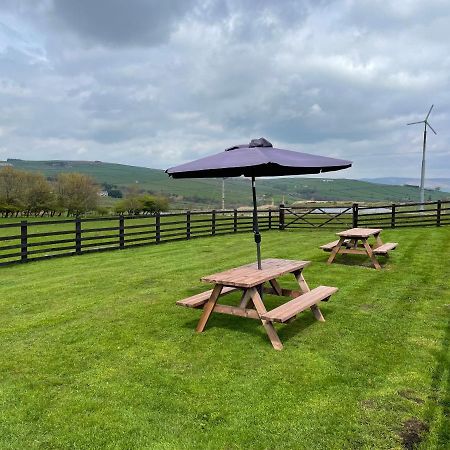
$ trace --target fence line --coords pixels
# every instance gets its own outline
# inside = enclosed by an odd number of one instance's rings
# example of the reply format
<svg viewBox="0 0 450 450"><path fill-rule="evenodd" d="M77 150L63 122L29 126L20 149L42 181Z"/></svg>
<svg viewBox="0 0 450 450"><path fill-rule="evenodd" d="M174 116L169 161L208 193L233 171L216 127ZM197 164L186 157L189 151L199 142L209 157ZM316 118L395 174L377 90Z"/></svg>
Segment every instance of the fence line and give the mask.
<svg viewBox="0 0 450 450"><path fill-rule="evenodd" d="M41 221L32 221L24 220L19 222L0 225L0 266L64 256L78 255L95 252L129 248L147 245L156 245L167 242L203 237L245 232L251 232L253 224L252 217L252 210L231 210L191 211L157 214L149 216L123 216L100 218L78 218L69 220ZM268 230L278 225L278 209L258 212L261 230Z"/></svg>
<svg viewBox="0 0 450 450"><path fill-rule="evenodd" d="M0 265L40 260L49 258L128 248L196 238L252 231L252 210L235 210L189 211L157 214L150 216L123 216L99 218L80 218L49 221L31 221L25 220L0 225ZM354 227L391 228L450 225L450 200L424 203L396 204L377 206L363 206L356 203L338 207L321 206L301 207L289 207L284 205L271 209L257 211L261 230L284 230L308 228L343 229Z"/></svg>
<svg viewBox="0 0 450 450"><path fill-rule="evenodd" d="M433 226L450 225L450 201L439 201L434 202L398 204L371 206L363 206L356 203L339 207L323 206L301 207L288 207L280 204L279 214L280 220L279 229L318 228L348 228L365 227L392 228L410 226Z"/></svg>

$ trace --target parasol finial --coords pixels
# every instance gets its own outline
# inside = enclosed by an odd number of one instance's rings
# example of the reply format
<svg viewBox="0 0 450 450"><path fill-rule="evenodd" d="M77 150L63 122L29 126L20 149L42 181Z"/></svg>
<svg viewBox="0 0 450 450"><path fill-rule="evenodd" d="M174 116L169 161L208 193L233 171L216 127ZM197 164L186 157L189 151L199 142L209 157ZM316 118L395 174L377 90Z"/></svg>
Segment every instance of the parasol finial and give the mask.
<svg viewBox="0 0 450 450"><path fill-rule="evenodd" d="M249 144L249 148L258 147L273 147L272 143L265 139L265 138L262 137L258 139L252 139L250 143Z"/></svg>

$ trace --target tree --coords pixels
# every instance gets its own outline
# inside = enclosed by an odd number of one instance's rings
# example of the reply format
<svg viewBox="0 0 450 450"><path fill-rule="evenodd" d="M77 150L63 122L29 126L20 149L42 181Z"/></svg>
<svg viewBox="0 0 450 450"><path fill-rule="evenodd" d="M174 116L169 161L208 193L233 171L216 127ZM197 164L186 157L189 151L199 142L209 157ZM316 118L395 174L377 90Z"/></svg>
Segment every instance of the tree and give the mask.
<svg viewBox="0 0 450 450"><path fill-rule="evenodd" d="M20 209L22 206L24 198L24 181L26 177L26 173L9 166L5 166L0 171L0 203L6 206L13 206Z"/></svg>
<svg viewBox="0 0 450 450"><path fill-rule="evenodd" d="M57 179L57 184L58 200L60 205L67 209L67 215L73 215L78 216L88 211L94 210L96 208L98 201L98 188L95 184L92 178L83 174L75 173L60 173Z"/></svg>
<svg viewBox="0 0 450 450"><path fill-rule="evenodd" d="M23 202L23 206L26 213L28 215L32 213L36 214L49 212L54 209L56 202L55 195L50 184L42 174L37 174L29 172L25 174L24 181L25 186Z"/></svg>
<svg viewBox="0 0 450 450"><path fill-rule="evenodd" d="M150 214L154 214L158 212L165 211L168 209L169 200L163 197L153 196L148 194L136 195L134 192L127 195L127 197L116 204L115 209L116 213L121 214L126 213L130 215L136 215L141 213Z"/></svg>

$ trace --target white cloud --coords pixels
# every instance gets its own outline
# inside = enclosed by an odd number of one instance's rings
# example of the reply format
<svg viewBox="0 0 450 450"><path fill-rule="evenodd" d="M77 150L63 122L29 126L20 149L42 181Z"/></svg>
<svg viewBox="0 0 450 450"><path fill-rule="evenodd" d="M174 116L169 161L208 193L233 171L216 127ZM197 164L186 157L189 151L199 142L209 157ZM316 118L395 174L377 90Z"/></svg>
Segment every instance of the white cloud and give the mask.
<svg viewBox="0 0 450 450"><path fill-rule="evenodd" d="M164 2L129 0L126 15L119 1L113 0L112 8L102 8L102 2L78 1L76 12L71 1L22 1L6 1L0 8L0 112L2 156L36 159L63 159L79 157L165 168L263 135L278 146L355 160L354 167L343 176L401 175L416 176L419 170L421 129L406 126L407 122L421 120L432 103L436 103L431 119L439 135L430 137L428 165L430 176L450 176L449 132L446 125L450 116L450 5L446 2L344 0L340 1L201 0ZM150 34L149 26L158 23Z"/></svg>

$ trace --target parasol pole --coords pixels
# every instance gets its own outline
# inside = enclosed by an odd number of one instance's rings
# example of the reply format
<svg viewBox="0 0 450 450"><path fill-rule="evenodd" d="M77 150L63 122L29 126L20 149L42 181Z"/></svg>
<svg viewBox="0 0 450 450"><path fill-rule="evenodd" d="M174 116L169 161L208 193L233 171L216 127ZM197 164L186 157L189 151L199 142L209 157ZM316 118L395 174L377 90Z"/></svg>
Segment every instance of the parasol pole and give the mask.
<svg viewBox="0 0 450 450"><path fill-rule="evenodd" d="M260 270L262 269L261 264L261 251L260 246L261 240L261 236L259 232L258 220L257 209L256 192L255 183L255 178L253 175L251 179L252 181L252 185L253 207L253 227L254 239L256 244L257 250L257 261L258 269Z"/></svg>

